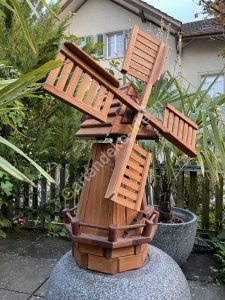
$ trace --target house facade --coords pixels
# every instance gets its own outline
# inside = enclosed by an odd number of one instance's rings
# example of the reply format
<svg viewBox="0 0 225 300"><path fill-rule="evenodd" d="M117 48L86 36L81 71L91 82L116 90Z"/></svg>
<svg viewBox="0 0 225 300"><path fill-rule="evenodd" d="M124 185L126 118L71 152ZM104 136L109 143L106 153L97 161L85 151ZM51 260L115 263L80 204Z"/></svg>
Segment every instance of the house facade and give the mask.
<svg viewBox="0 0 225 300"><path fill-rule="evenodd" d="M170 47L165 69L170 71L174 75L182 74L185 79L184 84L190 84L192 90L199 86L205 75L209 74L206 84L209 84L224 67L224 59L218 56L219 50L224 46L223 32L217 28L216 24L208 21L200 21L184 24L145 2L140 0L61 0L61 11L59 15L60 19L68 18L69 25L66 34L69 35L73 34L82 38L82 45L92 38L95 42L102 42L104 45L99 55L100 63L104 68L110 68L109 62L113 60L120 63L123 61L124 54L129 37L129 33L133 25L137 25L142 30L156 39L165 43ZM225 86L224 73L222 73L218 80L216 91L225 93ZM122 76L118 73L114 74L119 78ZM216 93L214 88L212 94Z"/></svg>

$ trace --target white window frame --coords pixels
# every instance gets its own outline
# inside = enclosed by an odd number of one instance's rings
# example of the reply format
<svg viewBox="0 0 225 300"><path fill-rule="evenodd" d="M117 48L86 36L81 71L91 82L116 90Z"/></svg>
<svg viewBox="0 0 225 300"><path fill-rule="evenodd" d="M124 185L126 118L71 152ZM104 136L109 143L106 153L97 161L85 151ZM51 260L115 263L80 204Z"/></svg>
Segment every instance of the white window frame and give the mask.
<svg viewBox="0 0 225 300"><path fill-rule="evenodd" d="M213 97L218 93L220 93L224 94L225 92L225 74L221 74L218 78L216 82L219 83L220 83L221 87L219 87L219 92L218 90L216 94L214 91L214 88L212 87L209 92L211 93L207 94L212 98ZM211 73L212 72L208 73L200 74L200 81L201 83L204 79L206 75L207 77L207 78L202 88L202 90L205 90L207 87L204 88L204 85L210 85L217 76L218 76L219 72L215 72Z"/></svg>
<svg viewBox="0 0 225 300"><path fill-rule="evenodd" d="M124 35L122 31L120 32L111 33L107 34L107 57L110 58L120 56L118 57L123 57L124 55ZM118 37L121 36L122 38L122 53L117 54L118 50L117 48L118 46L117 41L118 43ZM110 55L109 54L109 49L110 51L109 44L109 37L114 37L114 49L112 49Z"/></svg>

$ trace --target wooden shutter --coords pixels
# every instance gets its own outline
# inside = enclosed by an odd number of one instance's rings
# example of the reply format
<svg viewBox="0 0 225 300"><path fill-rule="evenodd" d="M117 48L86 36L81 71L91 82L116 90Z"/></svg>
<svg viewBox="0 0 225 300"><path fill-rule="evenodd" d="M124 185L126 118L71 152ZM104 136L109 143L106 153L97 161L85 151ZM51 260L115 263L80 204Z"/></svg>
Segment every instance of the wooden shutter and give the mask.
<svg viewBox="0 0 225 300"><path fill-rule="evenodd" d="M105 48L104 43L104 34L97 34L96 38L96 42L98 43L102 43L103 45L100 50L97 56L99 58L104 57L104 52Z"/></svg>
<svg viewBox="0 0 225 300"><path fill-rule="evenodd" d="M134 143L132 150L130 154L126 168L124 173L118 190L118 194L115 194L109 199L115 202L134 210L140 210L146 182L150 163L151 159L151 154L147 152L138 145Z"/></svg>

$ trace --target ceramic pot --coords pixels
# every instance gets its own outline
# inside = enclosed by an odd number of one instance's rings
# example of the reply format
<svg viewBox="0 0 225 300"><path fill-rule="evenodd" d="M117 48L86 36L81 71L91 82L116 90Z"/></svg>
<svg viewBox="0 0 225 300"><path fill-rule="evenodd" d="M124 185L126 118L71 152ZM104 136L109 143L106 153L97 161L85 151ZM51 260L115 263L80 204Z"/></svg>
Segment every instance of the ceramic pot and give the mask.
<svg viewBox="0 0 225 300"><path fill-rule="evenodd" d="M172 208L172 214L183 220L183 223L174 223L170 224L164 223L158 223L158 229L153 239L150 244L162 250L172 257L177 263L180 267L187 259L191 252L195 241L197 226L197 216L193 213L185 209L177 208Z"/></svg>

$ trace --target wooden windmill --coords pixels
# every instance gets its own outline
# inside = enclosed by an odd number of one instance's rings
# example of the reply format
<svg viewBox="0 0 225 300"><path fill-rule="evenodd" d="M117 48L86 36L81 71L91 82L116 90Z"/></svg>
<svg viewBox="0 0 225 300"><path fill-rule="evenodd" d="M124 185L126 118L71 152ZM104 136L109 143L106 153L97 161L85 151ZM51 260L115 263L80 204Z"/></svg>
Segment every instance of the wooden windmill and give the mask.
<svg viewBox="0 0 225 300"><path fill-rule="evenodd" d="M95 143L93 145L89 160L88 168L84 177L83 187L75 219L70 215L71 210L63 210L65 226L73 242L73 255L79 265L83 268L112 274L141 267L147 255L147 243L151 241L157 229L158 215L154 208L147 206L144 192L151 155L135 143L135 139L159 139L154 129L191 157L196 156L195 149L195 141L197 126L182 114L168 104L165 108L163 124L150 115L145 109L152 87L159 79L162 72L168 49L166 45L154 39L134 25L122 68L122 72L131 75L144 83L144 89L142 94L139 98L132 85L128 84L120 87L119 81L110 74L74 44L66 42L61 49L57 58L63 62L62 67L51 71L44 86L44 91L56 97L62 101L83 112L86 116L77 135L82 138L99 140L112 137L113 143ZM114 143L116 137L122 137L123 142L119 144Z"/></svg>

